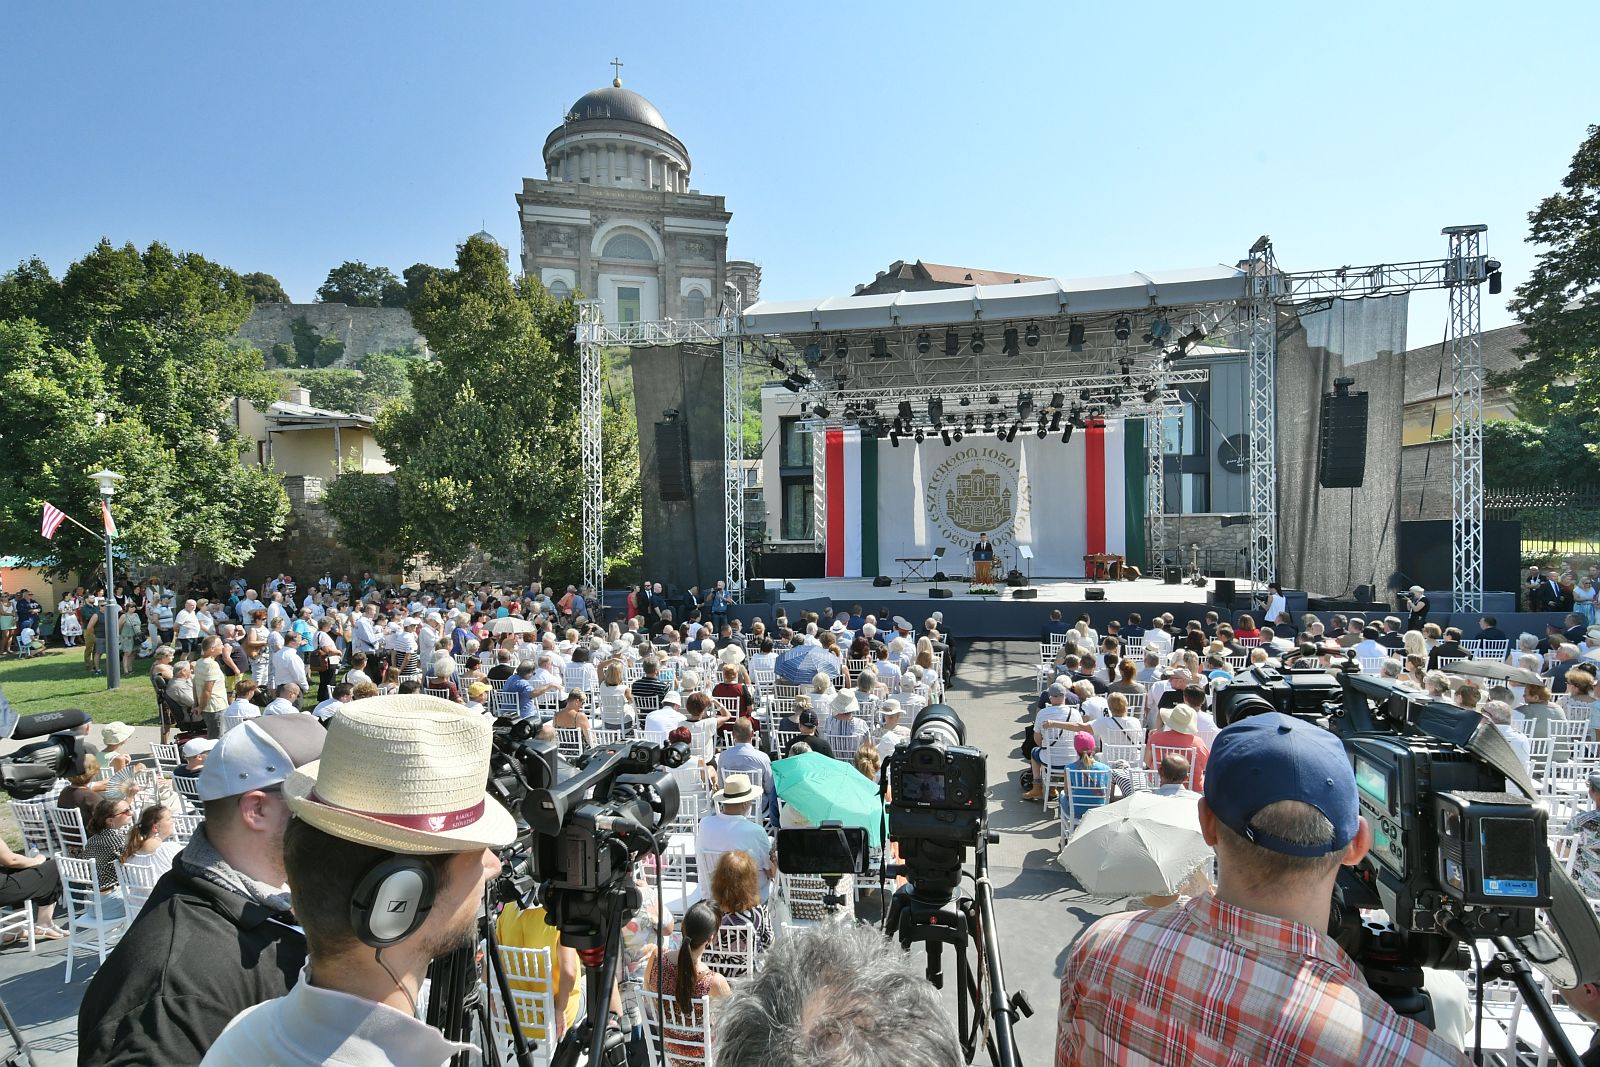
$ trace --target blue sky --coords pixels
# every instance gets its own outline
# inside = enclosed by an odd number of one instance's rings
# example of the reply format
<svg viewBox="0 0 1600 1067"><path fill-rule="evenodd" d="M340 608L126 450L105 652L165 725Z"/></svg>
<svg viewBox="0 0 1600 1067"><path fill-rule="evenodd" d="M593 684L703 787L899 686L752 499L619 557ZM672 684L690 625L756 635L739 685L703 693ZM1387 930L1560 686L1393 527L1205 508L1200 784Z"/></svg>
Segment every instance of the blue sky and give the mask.
<svg viewBox="0 0 1600 1067"><path fill-rule="evenodd" d="M1591 41L1600 19L1591 3L1181 4L629 4L338 2L98 4L63 1L0 10L0 146L0 268L37 253L59 271L101 236L196 250L238 269L273 272L296 300L309 300L330 267L347 258L393 267L450 261L456 242L482 225L516 247L515 195L524 176L542 177L541 144L573 99L610 79L613 54L624 59L623 82L655 103L692 153L694 188L724 195L733 214L730 254L762 263L766 297L841 295L900 257L1068 277L1234 261L1265 231L1288 270L1442 256L1441 225L1483 221L1510 288L1532 267L1525 214L1557 187L1588 124L1600 120L1590 64L1561 43ZM1410 344L1436 343L1446 326L1442 295L1414 299ZM1484 297L1485 327L1508 323L1503 297Z"/></svg>

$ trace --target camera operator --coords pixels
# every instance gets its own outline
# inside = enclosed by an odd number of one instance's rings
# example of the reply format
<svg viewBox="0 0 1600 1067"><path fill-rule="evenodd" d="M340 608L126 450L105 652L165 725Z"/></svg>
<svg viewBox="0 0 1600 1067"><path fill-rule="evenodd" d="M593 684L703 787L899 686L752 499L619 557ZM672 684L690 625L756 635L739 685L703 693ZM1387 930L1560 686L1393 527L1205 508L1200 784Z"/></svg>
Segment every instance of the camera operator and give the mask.
<svg viewBox="0 0 1600 1067"><path fill-rule="evenodd" d="M755 977L738 983L717 1012L715 1051L719 1067L795 1067L844 1063L865 1067L957 1067L963 1059L950 1011L909 954L871 928L842 924L825 924L788 933L773 944Z"/></svg>
<svg viewBox="0 0 1600 1067"><path fill-rule="evenodd" d="M517 836L513 816L485 792L491 746L489 720L436 697L399 695L359 701L330 721L321 759L292 773L282 789L293 816L284 834L284 867L309 949L301 979L286 995L248 1009L235 1019L202 1061L206 1065L441 1064L474 1046L449 1040L416 1017L416 997L432 959L475 944L483 886L501 870L493 849L509 845Z"/></svg>
<svg viewBox="0 0 1600 1067"><path fill-rule="evenodd" d="M325 735L322 726L310 715L285 715L247 720L225 734L210 752L196 785L207 817L88 986L77 1019L80 1063L102 1065L195 1064L238 1011L283 994L294 981L305 956L305 943L290 914L283 862L283 834L289 818L280 787L293 768L317 760Z"/></svg>
<svg viewBox="0 0 1600 1067"><path fill-rule="evenodd" d="M1214 892L1160 910L1105 917L1086 930L1069 952L1062 983L1057 1044L1057 1064L1150 1063L1395 1064L1465 1064L1461 1051L1413 1020L1400 1017L1371 990L1352 960L1327 934L1329 903L1338 869L1362 860L1372 841L1371 829L1359 815L1354 774L1339 737L1306 722L1273 712L1249 716L1221 731L1210 755L1199 812L1202 835L1217 851L1218 885Z"/></svg>

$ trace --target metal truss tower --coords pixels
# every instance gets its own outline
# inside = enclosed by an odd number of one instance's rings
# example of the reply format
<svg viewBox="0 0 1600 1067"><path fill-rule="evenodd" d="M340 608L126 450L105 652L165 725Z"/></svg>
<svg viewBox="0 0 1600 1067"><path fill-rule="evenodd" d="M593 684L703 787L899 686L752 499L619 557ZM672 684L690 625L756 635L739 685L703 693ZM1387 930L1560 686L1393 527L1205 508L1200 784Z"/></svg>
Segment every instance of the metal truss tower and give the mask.
<svg viewBox="0 0 1600 1067"><path fill-rule="evenodd" d="M1170 546L1168 542L1165 509L1165 410L1157 410L1145 420L1146 472L1145 478L1147 535L1146 560L1148 576L1157 576L1171 559ZM1165 391L1164 382L1158 382L1157 387Z"/></svg>
<svg viewBox="0 0 1600 1067"><path fill-rule="evenodd" d="M1278 273L1270 239L1263 236L1251 248L1248 261L1249 309L1249 371L1248 436L1250 539L1248 554L1249 577L1253 592L1277 580L1278 559L1275 430L1275 380Z"/></svg>
<svg viewBox="0 0 1600 1067"><path fill-rule="evenodd" d="M725 522L724 537L725 557L724 576L735 601L742 601L745 560L745 478L744 471L745 437L743 356L739 328L742 315L742 293L731 283L727 288L722 319L721 342L724 432L724 502Z"/></svg>
<svg viewBox="0 0 1600 1067"><path fill-rule="evenodd" d="M1484 479L1483 462L1483 392L1485 375L1481 339L1481 284L1488 275L1480 246L1485 224L1450 226L1441 231L1448 239L1449 252L1446 270L1449 287L1449 318L1448 337L1452 370L1452 427L1451 444L1453 613L1482 613L1485 572L1483 529Z"/></svg>
<svg viewBox="0 0 1600 1067"><path fill-rule="evenodd" d="M587 595L601 603L604 582L603 521L602 387L603 369L603 307L598 301L585 301L578 305L577 335L580 369L580 459L583 484L582 543L582 580Z"/></svg>

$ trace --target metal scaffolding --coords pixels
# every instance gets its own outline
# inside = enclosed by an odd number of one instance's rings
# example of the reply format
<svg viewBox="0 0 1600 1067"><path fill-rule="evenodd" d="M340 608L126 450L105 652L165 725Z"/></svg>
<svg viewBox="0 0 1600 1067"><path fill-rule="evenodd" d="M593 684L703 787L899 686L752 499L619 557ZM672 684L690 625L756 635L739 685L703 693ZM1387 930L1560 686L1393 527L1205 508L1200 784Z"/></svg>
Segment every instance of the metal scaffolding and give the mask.
<svg viewBox="0 0 1600 1067"><path fill-rule="evenodd" d="M745 451L744 386L743 363L739 325L742 314L742 293L730 283L725 300L721 336L724 436L724 537L725 557L724 574L734 601L741 601L744 579L745 553L744 505L745 499L744 457Z"/></svg>
<svg viewBox="0 0 1600 1067"><path fill-rule="evenodd" d="M1275 380L1278 273L1270 239L1264 236L1250 249L1248 261L1249 289L1248 439L1250 538L1247 556L1252 593L1277 580L1278 552L1275 428Z"/></svg>
<svg viewBox="0 0 1600 1067"><path fill-rule="evenodd" d="M1167 413L1161 409L1151 413L1145 420L1146 474L1145 484L1146 498L1147 541L1146 550L1147 575L1156 576L1170 559L1165 510L1165 425Z"/></svg>
<svg viewBox="0 0 1600 1067"><path fill-rule="evenodd" d="M1480 285L1488 275L1480 247L1484 224L1445 227L1441 232L1448 237L1447 282L1449 289L1449 341L1452 369L1452 434L1451 439L1453 612L1482 613L1485 570L1483 531L1483 403L1484 367L1480 333L1481 317Z"/></svg>

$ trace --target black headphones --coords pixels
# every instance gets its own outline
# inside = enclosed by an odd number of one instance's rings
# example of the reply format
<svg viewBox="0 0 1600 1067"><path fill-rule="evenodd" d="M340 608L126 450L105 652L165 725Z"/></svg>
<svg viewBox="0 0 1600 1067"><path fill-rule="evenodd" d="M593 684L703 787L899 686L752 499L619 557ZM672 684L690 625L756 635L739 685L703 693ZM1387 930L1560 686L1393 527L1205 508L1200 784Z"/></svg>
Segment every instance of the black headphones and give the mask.
<svg viewBox="0 0 1600 1067"><path fill-rule="evenodd" d="M356 937L367 946L379 948L404 940L417 930L426 918L434 902L436 883L433 867L421 857L392 855L373 866L356 886L350 905L350 922Z"/></svg>

